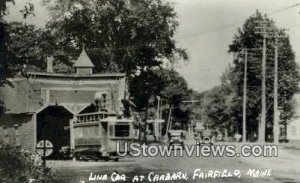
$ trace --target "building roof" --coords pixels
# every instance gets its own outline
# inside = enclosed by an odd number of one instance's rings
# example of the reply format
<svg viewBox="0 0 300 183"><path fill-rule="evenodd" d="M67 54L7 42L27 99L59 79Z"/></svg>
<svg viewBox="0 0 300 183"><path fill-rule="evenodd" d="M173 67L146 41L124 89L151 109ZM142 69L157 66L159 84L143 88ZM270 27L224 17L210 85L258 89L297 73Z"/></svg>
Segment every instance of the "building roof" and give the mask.
<svg viewBox="0 0 300 183"><path fill-rule="evenodd" d="M88 56L85 50L85 48L84 46L80 55L76 61L74 65L74 67L79 67L90 68L95 67L94 65Z"/></svg>
<svg viewBox="0 0 300 183"><path fill-rule="evenodd" d="M58 78L79 79L86 79L90 78L99 79L111 79L124 78L127 76L123 73L103 73L99 74L85 75L72 74L56 73L37 72L28 72L27 74L32 78Z"/></svg>

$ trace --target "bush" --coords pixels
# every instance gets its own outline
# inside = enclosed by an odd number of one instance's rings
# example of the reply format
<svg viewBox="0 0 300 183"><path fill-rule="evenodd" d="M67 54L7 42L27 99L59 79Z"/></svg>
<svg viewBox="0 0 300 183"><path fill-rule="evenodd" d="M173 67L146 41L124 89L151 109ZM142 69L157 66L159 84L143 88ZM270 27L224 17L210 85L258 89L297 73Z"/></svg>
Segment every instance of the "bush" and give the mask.
<svg viewBox="0 0 300 183"><path fill-rule="evenodd" d="M38 155L28 151L22 150L18 148L10 146L3 146L3 144L0 148L0 182L3 183L55 183L62 182L57 179L51 169L43 166L41 161Z"/></svg>

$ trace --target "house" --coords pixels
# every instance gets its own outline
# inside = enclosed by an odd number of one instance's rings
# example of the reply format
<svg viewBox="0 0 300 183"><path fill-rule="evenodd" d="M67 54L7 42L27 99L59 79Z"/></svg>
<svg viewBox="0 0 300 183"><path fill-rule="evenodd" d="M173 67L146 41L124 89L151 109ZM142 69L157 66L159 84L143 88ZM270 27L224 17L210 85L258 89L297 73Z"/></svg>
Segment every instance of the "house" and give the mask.
<svg viewBox="0 0 300 183"><path fill-rule="evenodd" d="M295 112L292 118L287 124L287 139L290 140L300 140L300 93L296 93L294 96L295 106ZM284 128L281 128L281 133L284 133Z"/></svg>
<svg viewBox="0 0 300 183"><path fill-rule="evenodd" d="M3 101L6 108L6 112L0 116L0 139L5 143L14 144L28 150L35 150L37 142L43 139L46 139L52 142L54 146L54 151L58 151L65 146L70 146L70 130L69 121L76 115L83 113L92 112L101 108L111 113L120 113L123 109L122 101L127 95L126 79L125 74L116 73L114 74L93 74L93 64L84 49L76 61L74 65L76 72L75 74L61 74L53 72L52 63L52 59L47 59L47 72L32 72L28 73L28 77L14 78L9 79L9 83L0 88L0 100Z"/></svg>

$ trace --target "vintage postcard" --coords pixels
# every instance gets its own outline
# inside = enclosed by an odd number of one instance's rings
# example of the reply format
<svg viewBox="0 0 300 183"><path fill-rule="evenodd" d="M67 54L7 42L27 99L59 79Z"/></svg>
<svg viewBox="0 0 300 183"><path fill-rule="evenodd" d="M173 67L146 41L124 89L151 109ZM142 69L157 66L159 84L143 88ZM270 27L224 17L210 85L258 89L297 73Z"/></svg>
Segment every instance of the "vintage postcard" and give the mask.
<svg viewBox="0 0 300 183"><path fill-rule="evenodd" d="M296 0L88 0L0 0L0 183L37 183L168 182L266 182L293 183L300 182L300 66L300 2Z"/></svg>

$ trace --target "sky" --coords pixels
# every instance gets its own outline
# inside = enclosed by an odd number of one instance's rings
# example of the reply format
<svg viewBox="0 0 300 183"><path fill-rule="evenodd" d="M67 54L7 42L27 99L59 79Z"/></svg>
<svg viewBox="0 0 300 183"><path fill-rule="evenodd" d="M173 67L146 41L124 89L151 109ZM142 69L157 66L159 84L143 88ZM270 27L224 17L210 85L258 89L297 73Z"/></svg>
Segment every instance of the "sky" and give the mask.
<svg viewBox="0 0 300 183"><path fill-rule="evenodd" d="M300 4L300 0L209 0L166 0L174 4L175 10L177 12L179 25L175 38L180 46L186 49L190 59L188 63L184 64L177 64L176 69L187 80L189 87L200 92L221 84L220 77L232 61L232 56L228 52L228 45L232 42L234 34L236 33L238 28L242 26L244 21L258 10L262 13L265 13L276 22L276 25L283 28L287 28L293 50L296 55L296 62L300 63ZM30 17L27 21L38 25L42 25L49 19L49 15L45 7L41 6L41 0L26 0L35 4L35 17ZM22 18L19 11L24 4L24 0L16 0L15 6L11 6L8 20L18 20Z"/></svg>

